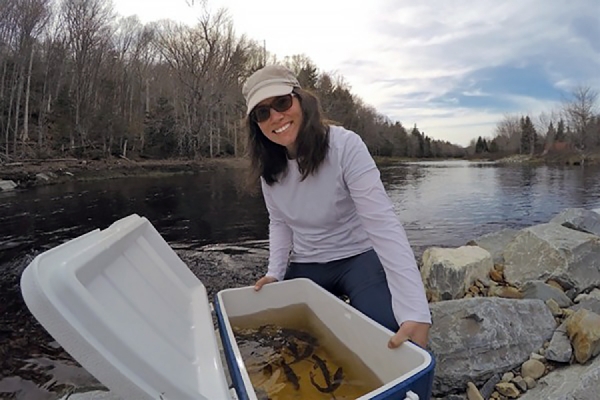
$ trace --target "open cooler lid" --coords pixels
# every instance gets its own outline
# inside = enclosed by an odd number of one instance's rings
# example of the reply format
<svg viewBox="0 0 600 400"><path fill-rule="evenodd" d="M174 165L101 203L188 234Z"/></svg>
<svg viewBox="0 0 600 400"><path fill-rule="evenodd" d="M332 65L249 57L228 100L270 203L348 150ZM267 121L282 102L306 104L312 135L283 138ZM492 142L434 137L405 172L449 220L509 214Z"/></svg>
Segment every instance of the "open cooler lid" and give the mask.
<svg viewBox="0 0 600 400"><path fill-rule="evenodd" d="M116 394L126 399L214 400L231 398L220 357L209 304L205 287L189 269L160 235L147 219L134 214L116 222L104 230L95 230L61 245L37 256L25 270L21 278L21 290L27 306L35 317L68 353L101 382Z"/></svg>

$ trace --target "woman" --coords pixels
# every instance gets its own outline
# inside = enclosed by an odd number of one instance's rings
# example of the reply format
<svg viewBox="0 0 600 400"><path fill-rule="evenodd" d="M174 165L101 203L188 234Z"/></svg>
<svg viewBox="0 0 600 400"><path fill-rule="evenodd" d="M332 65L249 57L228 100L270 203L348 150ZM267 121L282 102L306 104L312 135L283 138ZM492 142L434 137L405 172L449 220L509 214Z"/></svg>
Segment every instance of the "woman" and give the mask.
<svg viewBox="0 0 600 400"><path fill-rule="evenodd" d="M294 74L283 66L271 65L257 71L244 83L243 92L246 101L249 151L255 182L260 181L270 220L269 229L270 256L267 274L255 283L256 291L271 282L302 277L309 278L335 295L347 295L351 305L371 318L396 333L387 345L392 349L409 339L423 347L427 345L431 319L422 281L408 240L382 184L378 170L366 146L357 134L338 126L326 125L323 121L318 98L301 88Z"/></svg>

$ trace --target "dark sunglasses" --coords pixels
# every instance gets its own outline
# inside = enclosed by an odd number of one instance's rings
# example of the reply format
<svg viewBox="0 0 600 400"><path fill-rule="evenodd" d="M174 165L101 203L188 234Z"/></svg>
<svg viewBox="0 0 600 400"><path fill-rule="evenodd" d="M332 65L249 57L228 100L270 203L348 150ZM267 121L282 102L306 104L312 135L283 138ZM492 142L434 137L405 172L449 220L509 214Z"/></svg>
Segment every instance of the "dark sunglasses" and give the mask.
<svg viewBox="0 0 600 400"><path fill-rule="evenodd" d="M293 101L293 94L287 94L289 95L280 96L276 97L270 104L266 105L261 105L257 106L252 110L250 115L253 120L258 123L264 122L270 118L271 108L278 112L282 112L286 111L292 107Z"/></svg>

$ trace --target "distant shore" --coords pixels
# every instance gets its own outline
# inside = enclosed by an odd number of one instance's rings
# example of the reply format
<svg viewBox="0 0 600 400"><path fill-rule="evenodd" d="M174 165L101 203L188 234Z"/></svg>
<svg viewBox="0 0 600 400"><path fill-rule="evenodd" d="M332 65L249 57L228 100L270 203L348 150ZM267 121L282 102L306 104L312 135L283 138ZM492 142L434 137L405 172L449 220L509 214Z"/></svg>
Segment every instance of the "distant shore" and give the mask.
<svg viewBox="0 0 600 400"><path fill-rule="evenodd" d="M204 158L196 160L184 159L144 160L135 160L115 157L110 159L90 160L71 158L35 160L24 160L8 163L0 164L0 180L13 181L20 190L38 186L63 183L71 181L87 181L112 179L128 177L159 176L167 176L181 174L192 174L197 172L215 170L221 168L247 169L249 165L249 160L245 158L224 157L220 158ZM501 157L488 154L484 155L474 155L470 157L450 160L481 161L491 161L505 164L526 163L531 164L568 165L595 165L600 164L600 153L583 155L575 154L565 154L540 156L516 155ZM424 159L374 156L375 161L382 166L395 163L425 161L448 161L448 159Z"/></svg>
<svg viewBox="0 0 600 400"><path fill-rule="evenodd" d="M88 160L70 159L46 160L28 160L0 165L0 180L10 180L17 184L19 189L24 189L37 186L52 184L58 184L70 181L88 181L112 179L129 177L158 176L167 176L181 174L190 174L202 171L208 171L223 168L244 168L248 166L248 160L241 158L220 158L195 160L183 159L157 160L134 160L118 158L99 160Z"/></svg>

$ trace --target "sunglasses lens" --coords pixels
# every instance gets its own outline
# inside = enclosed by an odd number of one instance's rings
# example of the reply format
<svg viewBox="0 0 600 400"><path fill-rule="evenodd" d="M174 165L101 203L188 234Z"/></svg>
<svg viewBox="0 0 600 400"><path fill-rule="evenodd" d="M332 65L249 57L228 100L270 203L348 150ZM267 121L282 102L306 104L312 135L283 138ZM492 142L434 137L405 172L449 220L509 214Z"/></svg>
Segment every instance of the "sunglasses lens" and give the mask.
<svg viewBox="0 0 600 400"><path fill-rule="evenodd" d="M285 95L287 96L282 96L278 97L273 101L271 106L278 112L282 112L286 111L291 107L292 103L292 96L290 95Z"/></svg>
<svg viewBox="0 0 600 400"><path fill-rule="evenodd" d="M254 111L254 118L256 122L263 122L270 118L270 107L268 106L260 106L262 107L257 107Z"/></svg>
<svg viewBox="0 0 600 400"><path fill-rule="evenodd" d="M256 107L252 112L252 118L258 123L264 122L270 118L270 113L271 107L278 112L282 112L286 111L291 108L293 102L293 98L291 94L290 95L280 96L274 99L270 105L265 105Z"/></svg>

